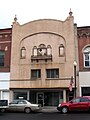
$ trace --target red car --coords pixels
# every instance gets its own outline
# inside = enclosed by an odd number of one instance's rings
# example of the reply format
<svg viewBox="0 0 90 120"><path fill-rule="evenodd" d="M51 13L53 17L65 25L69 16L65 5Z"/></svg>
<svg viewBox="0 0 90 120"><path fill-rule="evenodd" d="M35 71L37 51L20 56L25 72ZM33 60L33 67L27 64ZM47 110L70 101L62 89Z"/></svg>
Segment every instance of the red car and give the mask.
<svg viewBox="0 0 90 120"><path fill-rule="evenodd" d="M65 103L60 103L57 108L57 110L63 112L61 113L66 113L70 111L90 111L90 96L82 96L84 97L79 97L72 99L72 100Z"/></svg>

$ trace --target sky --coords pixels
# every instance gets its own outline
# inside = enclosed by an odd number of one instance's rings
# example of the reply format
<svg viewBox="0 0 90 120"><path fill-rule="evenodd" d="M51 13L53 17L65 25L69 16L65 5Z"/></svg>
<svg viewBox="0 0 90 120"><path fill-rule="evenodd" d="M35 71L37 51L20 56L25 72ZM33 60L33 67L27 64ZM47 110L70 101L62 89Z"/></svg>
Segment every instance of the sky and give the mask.
<svg viewBox="0 0 90 120"><path fill-rule="evenodd" d="M0 29L7 28L11 28L12 23L14 20L15 15L17 15L17 18L20 25L27 23L31 21L37 20L40 19L55 19L63 21L69 16L70 7L73 13L74 19L74 23L76 23L78 27L83 26L90 26L90 0L0 0Z"/></svg>

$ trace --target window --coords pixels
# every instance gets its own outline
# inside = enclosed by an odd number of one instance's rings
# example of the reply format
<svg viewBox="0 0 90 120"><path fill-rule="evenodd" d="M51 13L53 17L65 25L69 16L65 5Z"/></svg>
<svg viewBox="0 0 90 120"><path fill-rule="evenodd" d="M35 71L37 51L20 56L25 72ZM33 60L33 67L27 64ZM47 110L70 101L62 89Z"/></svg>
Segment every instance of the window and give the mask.
<svg viewBox="0 0 90 120"><path fill-rule="evenodd" d="M90 67L90 53L85 53L84 56L84 66L86 67Z"/></svg>
<svg viewBox="0 0 90 120"><path fill-rule="evenodd" d="M51 56L52 54L52 49L50 45L47 45L47 48L46 45L42 44L41 43L38 47L36 46L33 47L32 52L32 56L36 56L34 57L39 56Z"/></svg>
<svg viewBox="0 0 90 120"><path fill-rule="evenodd" d="M38 55L42 55L40 56L46 55L46 50L47 50L45 45L44 44L40 44L38 48Z"/></svg>
<svg viewBox="0 0 90 120"><path fill-rule="evenodd" d="M25 58L26 56L26 51L25 47L22 47L21 50L21 58Z"/></svg>
<svg viewBox="0 0 90 120"><path fill-rule="evenodd" d="M36 79L41 78L41 70L39 69L35 70L31 70L31 79Z"/></svg>
<svg viewBox="0 0 90 120"><path fill-rule="evenodd" d="M4 51L0 51L0 66L2 66L3 68L4 64L4 55L5 55Z"/></svg>
<svg viewBox="0 0 90 120"><path fill-rule="evenodd" d="M74 103L76 103L80 102L80 98L77 98L71 101Z"/></svg>
<svg viewBox="0 0 90 120"><path fill-rule="evenodd" d="M20 100L19 99L18 104L27 104L26 101L22 100Z"/></svg>
<svg viewBox="0 0 90 120"><path fill-rule="evenodd" d="M87 98L81 98L80 102L89 102L89 99Z"/></svg>
<svg viewBox="0 0 90 120"><path fill-rule="evenodd" d="M46 69L46 78L59 78L59 69Z"/></svg>
<svg viewBox="0 0 90 120"><path fill-rule="evenodd" d="M17 104L19 102L17 100L13 100L10 104Z"/></svg>
<svg viewBox="0 0 90 120"><path fill-rule="evenodd" d="M14 99L18 99L22 98L27 100L27 92L14 92Z"/></svg>
<svg viewBox="0 0 90 120"><path fill-rule="evenodd" d="M37 47L35 45L33 48L33 55L36 56L37 56Z"/></svg>
<svg viewBox="0 0 90 120"><path fill-rule="evenodd" d="M64 54L65 51L64 49L65 49L63 44L60 44L59 51L59 56L64 56L65 52Z"/></svg>
<svg viewBox="0 0 90 120"><path fill-rule="evenodd" d="M86 47L84 50L84 67L90 67L90 47Z"/></svg>
<svg viewBox="0 0 90 120"><path fill-rule="evenodd" d="M47 48L47 55L51 55L52 53L52 49L50 45L48 45Z"/></svg>

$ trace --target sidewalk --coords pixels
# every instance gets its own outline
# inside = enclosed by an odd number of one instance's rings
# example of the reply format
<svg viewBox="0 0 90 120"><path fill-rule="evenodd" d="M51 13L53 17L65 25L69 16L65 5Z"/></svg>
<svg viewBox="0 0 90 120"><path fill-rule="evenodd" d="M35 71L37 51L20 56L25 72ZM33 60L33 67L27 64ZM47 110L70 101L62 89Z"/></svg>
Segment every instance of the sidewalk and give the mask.
<svg viewBox="0 0 90 120"><path fill-rule="evenodd" d="M41 112L50 112L48 113L53 112L58 112L57 107L46 107L42 108Z"/></svg>

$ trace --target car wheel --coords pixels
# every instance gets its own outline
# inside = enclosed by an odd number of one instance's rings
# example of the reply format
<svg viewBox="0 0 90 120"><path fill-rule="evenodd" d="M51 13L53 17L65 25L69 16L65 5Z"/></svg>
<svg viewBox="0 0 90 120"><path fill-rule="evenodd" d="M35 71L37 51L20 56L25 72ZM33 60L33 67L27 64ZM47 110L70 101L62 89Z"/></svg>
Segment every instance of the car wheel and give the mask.
<svg viewBox="0 0 90 120"><path fill-rule="evenodd" d="M67 107L63 107L61 111L61 112L65 114L66 113L68 112L68 108Z"/></svg>
<svg viewBox="0 0 90 120"><path fill-rule="evenodd" d="M1 112L5 112L5 109L3 108L2 107Z"/></svg>
<svg viewBox="0 0 90 120"><path fill-rule="evenodd" d="M24 112L26 113L30 113L31 111L31 109L29 108L25 108Z"/></svg>

